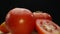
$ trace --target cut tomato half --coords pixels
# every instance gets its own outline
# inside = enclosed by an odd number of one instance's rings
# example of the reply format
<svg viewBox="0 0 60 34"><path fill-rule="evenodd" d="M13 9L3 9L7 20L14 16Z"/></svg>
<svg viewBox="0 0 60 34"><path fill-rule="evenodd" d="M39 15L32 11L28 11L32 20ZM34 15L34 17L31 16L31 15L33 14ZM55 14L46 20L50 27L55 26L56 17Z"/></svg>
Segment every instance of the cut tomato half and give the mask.
<svg viewBox="0 0 60 34"><path fill-rule="evenodd" d="M37 20L36 21L36 28L39 34L60 34L60 27L52 21L51 20L39 19Z"/></svg>

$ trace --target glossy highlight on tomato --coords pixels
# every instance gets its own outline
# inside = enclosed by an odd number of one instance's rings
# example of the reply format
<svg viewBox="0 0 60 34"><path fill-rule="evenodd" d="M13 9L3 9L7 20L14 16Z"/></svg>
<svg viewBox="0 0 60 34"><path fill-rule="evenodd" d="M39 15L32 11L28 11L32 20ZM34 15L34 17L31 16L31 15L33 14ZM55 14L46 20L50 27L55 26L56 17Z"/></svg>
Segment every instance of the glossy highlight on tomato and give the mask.
<svg viewBox="0 0 60 34"><path fill-rule="evenodd" d="M10 10L6 17L6 23L5 23L9 30L12 34L31 34L31 32L32 32L34 28L35 20L31 11L27 9L23 8L15 8L11 10Z"/></svg>
<svg viewBox="0 0 60 34"><path fill-rule="evenodd" d="M52 21L50 20L42 19L38 19L36 22L36 29L38 32L38 34L60 34L60 27Z"/></svg>

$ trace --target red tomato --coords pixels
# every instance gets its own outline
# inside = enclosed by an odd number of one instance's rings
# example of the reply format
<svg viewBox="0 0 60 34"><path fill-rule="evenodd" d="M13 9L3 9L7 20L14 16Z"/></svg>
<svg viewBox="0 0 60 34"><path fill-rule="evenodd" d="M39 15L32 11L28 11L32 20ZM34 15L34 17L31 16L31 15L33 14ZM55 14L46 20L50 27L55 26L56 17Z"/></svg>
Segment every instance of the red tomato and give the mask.
<svg viewBox="0 0 60 34"><path fill-rule="evenodd" d="M5 22L3 22L0 26L0 31L2 31L4 33L8 33L9 32L6 27Z"/></svg>
<svg viewBox="0 0 60 34"><path fill-rule="evenodd" d="M29 34L33 31L34 27L34 18L32 12L30 10L23 8L16 8L11 10L10 10L6 17L6 26L8 27L9 31L13 33L14 34Z"/></svg>
<svg viewBox="0 0 60 34"><path fill-rule="evenodd" d="M52 20L52 18L50 14L41 12L33 12L34 17L37 19L45 19Z"/></svg>
<svg viewBox="0 0 60 34"><path fill-rule="evenodd" d="M39 34L60 34L60 27L52 21L51 20L39 19L36 21L36 28Z"/></svg>
<svg viewBox="0 0 60 34"><path fill-rule="evenodd" d="M0 32L1 30L1 25L0 27Z"/></svg>

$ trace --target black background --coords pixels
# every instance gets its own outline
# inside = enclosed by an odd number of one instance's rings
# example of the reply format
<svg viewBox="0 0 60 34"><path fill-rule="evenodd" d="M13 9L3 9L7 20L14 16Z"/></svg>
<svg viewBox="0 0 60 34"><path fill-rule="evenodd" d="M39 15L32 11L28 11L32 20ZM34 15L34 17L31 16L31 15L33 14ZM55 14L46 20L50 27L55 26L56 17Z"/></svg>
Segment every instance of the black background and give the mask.
<svg viewBox="0 0 60 34"><path fill-rule="evenodd" d="M60 22L59 24L60 20L60 9L59 5L60 7L59 3L60 4L58 0L0 0L0 25L5 19L6 15L9 11L10 10L17 7L26 8L32 11L33 12L39 10L44 11L42 12L46 12L50 14L51 14L53 21L60 26Z"/></svg>

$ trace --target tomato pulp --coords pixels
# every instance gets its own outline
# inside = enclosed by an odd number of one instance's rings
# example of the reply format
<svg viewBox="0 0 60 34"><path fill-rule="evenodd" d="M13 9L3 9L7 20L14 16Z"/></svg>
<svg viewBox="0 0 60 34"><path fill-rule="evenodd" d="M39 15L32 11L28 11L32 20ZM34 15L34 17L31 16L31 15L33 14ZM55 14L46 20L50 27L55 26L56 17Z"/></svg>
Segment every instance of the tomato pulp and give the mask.
<svg viewBox="0 0 60 34"><path fill-rule="evenodd" d="M52 21L51 20L39 19L36 21L36 28L39 34L60 34L60 27Z"/></svg>

